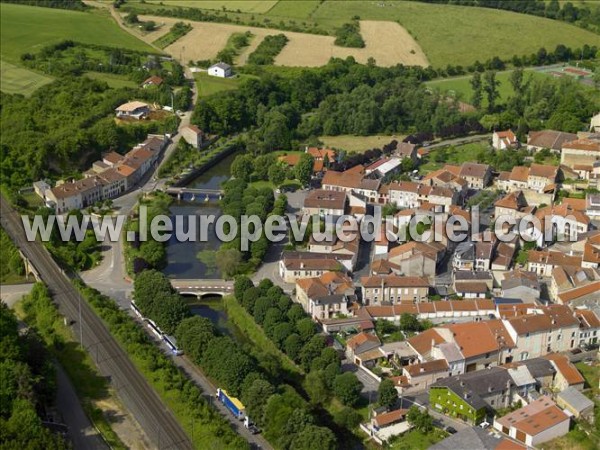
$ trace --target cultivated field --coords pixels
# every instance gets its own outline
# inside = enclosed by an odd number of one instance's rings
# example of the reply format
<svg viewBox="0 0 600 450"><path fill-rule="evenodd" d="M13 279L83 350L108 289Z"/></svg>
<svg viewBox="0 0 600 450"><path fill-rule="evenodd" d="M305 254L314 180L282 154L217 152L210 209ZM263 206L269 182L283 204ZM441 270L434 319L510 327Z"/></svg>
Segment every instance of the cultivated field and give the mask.
<svg viewBox="0 0 600 450"><path fill-rule="evenodd" d="M345 48L334 45L334 37L294 33L287 45L277 57L275 61L277 65L292 66L318 66L325 65L331 57L345 58L352 55L358 62L365 63L372 57L376 60L377 65L386 67L399 64L427 66L429 62L419 46L403 27L394 22L360 21L361 34L366 44L365 48Z"/></svg>
<svg viewBox="0 0 600 450"><path fill-rule="evenodd" d="M275 64L283 66L314 67L325 65L331 57L342 57L352 56L364 64L372 56L380 66L390 66L400 63L427 66L427 59L418 45L402 27L393 22L360 21L361 31L367 47L361 49L341 47L334 45L334 37L276 30L272 29L206 22L190 22L194 29L164 50L177 58L181 58L184 62L210 59L215 58L218 52L224 48L231 33L250 31L255 35L250 46L243 49L238 59L239 64L244 64L247 58L267 35L283 33L288 37L289 41L275 60ZM139 16L141 21L152 20L162 25L162 31L148 34L143 39L154 40L168 31L176 19L153 16Z"/></svg>
<svg viewBox="0 0 600 450"><path fill-rule="evenodd" d="M280 2L276 0L267 1L251 0L214 1L208 0L153 0L149 3L163 3L165 7L171 6L192 7L197 8L219 10L225 9L231 11L236 11L263 14L268 12L273 7Z"/></svg>
<svg viewBox="0 0 600 450"><path fill-rule="evenodd" d="M156 51L118 27L106 11L83 12L0 3L0 35L2 44L0 51L3 60L18 64L23 53L38 51L46 45L68 39L84 43L105 45L130 49L155 52Z"/></svg>
<svg viewBox="0 0 600 450"><path fill-rule="evenodd" d="M325 146L348 151L362 152L374 148L381 148L395 139L399 142L406 136L402 135L382 135L364 136L342 135L337 136L322 136L318 139L323 142Z"/></svg>
<svg viewBox="0 0 600 450"><path fill-rule="evenodd" d="M0 61L1 77L1 90L10 94L18 93L27 96L31 95L35 90L42 86L51 82L53 78L14 65L5 61Z"/></svg>
<svg viewBox="0 0 600 450"><path fill-rule="evenodd" d="M308 28L313 24L324 30L332 30L358 16L364 21L384 21L397 22L405 28L420 46L433 67L444 67L449 64L456 65L469 65L477 60L484 61L495 56L510 58L514 55L528 55L543 47L552 51L559 43L577 49L585 43L600 46L600 36L591 32L564 22L523 14L491 9L452 5L442 5L408 1L371 0L341 1L327 0L321 3L317 1L279 1L273 7L271 2L264 2L271 5L267 13L247 12L240 8L241 14L228 13L229 17L239 18L244 21L257 20L269 20L275 24L281 21L299 24L306 21ZM382 30L379 42L387 42L388 48L393 44L393 39L384 40L386 30ZM232 2L197 2L203 4ZM328 53L329 47L323 47L323 53Z"/></svg>

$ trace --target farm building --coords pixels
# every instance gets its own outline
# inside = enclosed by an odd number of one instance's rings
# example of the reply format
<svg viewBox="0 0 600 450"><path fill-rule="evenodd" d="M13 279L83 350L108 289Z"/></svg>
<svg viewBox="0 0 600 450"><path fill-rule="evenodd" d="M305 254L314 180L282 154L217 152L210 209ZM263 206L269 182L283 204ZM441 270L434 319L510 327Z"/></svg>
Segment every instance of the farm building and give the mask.
<svg viewBox="0 0 600 450"><path fill-rule="evenodd" d="M225 63L221 62L209 67L208 71L208 75L217 77L224 78L230 77L232 73L231 66Z"/></svg>

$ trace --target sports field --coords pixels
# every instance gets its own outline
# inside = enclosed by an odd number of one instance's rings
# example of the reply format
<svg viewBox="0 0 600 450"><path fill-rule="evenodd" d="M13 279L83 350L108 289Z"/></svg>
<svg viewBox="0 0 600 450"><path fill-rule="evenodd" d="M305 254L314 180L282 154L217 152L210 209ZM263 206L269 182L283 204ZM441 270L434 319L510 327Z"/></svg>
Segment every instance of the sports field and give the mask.
<svg viewBox="0 0 600 450"><path fill-rule="evenodd" d="M51 82L53 78L14 65L2 60L0 63L0 70L1 74L0 79L0 90L4 92L13 94L18 93L27 96L31 95L35 90L42 86Z"/></svg>
<svg viewBox="0 0 600 450"><path fill-rule="evenodd" d="M18 64L21 55L27 52L36 52L46 45L68 39L84 43L105 45L130 49L155 52L156 51L120 28L109 15L107 11L82 12L49 8L37 7L0 3L0 36L2 44L0 49L0 53L3 60Z"/></svg>

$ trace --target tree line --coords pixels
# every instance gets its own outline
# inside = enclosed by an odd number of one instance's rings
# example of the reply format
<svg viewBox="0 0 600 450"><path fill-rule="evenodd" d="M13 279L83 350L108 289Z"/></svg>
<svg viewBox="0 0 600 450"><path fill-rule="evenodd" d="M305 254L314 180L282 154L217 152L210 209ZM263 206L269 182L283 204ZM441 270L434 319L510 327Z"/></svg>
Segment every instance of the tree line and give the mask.
<svg viewBox="0 0 600 450"><path fill-rule="evenodd" d="M82 11L89 8L80 0L1 0L1 2L6 3L20 4L30 6L43 7L61 9L75 10Z"/></svg>
<svg viewBox="0 0 600 450"><path fill-rule="evenodd" d="M277 35L269 35L265 37L254 51L248 56L248 64L265 65L273 65L275 58L287 44L288 40L287 36L284 34L279 34Z"/></svg>
<svg viewBox="0 0 600 450"><path fill-rule="evenodd" d="M263 230L259 239L254 242L250 242L248 250L242 250L240 228L242 215L251 216L256 215L263 224L270 214L282 215L285 211L287 204L287 197L281 196L275 201L273 190L269 187L256 188L248 184L247 180L243 178L236 178L226 182L223 186L223 197L221 201L222 213L234 217L238 225L238 233L232 241L222 243L216 255L216 263L223 277L229 278L239 273L247 273L256 269L264 257L268 249L269 242ZM238 172L237 158L232 166L232 174ZM224 231L229 234L229 227Z"/></svg>
<svg viewBox="0 0 600 450"><path fill-rule="evenodd" d="M335 396L345 407L333 416L333 420L337 426L349 429L356 427L361 420L360 415L352 408L360 404L362 385L353 373L348 372L342 373L340 357L335 349L327 345L325 337L317 332L315 324L299 303L292 302L279 286L275 286L270 280L264 279L256 286L247 276L237 276L234 285L234 295L236 300L251 315L267 336L277 347L306 372L304 387L311 403L316 407L325 405Z"/></svg>
<svg viewBox="0 0 600 450"><path fill-rule="evenodd" d="M45 409L55 407L56 383L56 370L48 351L35 329L29 328L24 333L20 333L17 319L13 311L9 309L6 303L0 302L0 328L2 332L0 339L0 405L0 445L4 448L40 448L56 450L68 449L70 446L61 435L52 432L43 425ZM28 303L50 302L48 292L42 284L36 284L29 296Z"/></svg>
<svg viewBox="0 0 600 450"><path fill-rule="evenodd" d="M171 359L164 355L139 324L116 304L114 300L78 281L76 285L86 300L103 320L111 333L120 343L150 383L163 399L167 397L174 404L173 411L180 424L187 432L191 432L192 422L196 423L195 431L197 448L204 448L212 446L245 449L249 448L248 443L232 429L228 421L210 406L204 396L202 391ZM198 429L205 439L198 439ZM160 282L159 277L155 276L152 281Z"/></svg>

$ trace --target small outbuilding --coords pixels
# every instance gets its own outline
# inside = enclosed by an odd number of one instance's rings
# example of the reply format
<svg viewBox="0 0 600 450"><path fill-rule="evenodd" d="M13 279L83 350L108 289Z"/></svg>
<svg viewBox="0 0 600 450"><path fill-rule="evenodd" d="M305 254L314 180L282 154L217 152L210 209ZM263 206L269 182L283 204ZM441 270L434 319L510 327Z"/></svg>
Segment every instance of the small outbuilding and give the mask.
<svg viewBox="0 0 600 450"><path fill-rule="evenodd" d="M576 418L582 417L587 420L593 418L594 403L587 397L574 387L568 387L568 388L558 393L556 397L557 405L566 411L571 413Z"/></svg>

